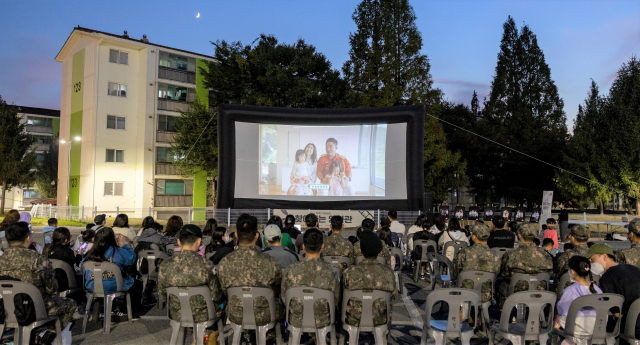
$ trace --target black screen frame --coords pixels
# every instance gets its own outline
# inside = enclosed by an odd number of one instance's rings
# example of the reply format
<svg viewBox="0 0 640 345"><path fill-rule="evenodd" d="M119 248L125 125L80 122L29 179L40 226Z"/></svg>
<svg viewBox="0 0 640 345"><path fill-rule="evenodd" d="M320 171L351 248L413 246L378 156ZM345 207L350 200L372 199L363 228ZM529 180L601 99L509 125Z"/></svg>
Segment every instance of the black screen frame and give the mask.
<svg viewBox="0 0 640 345"><path fill-rule="evenodd" d="M350 108L318 109L269 107L222 104L218 106L217 120L218 124L218 170L216 208L253 209L265 208L294 209L339 210L345 209L364 210L387 209L413 211L420 210L423 205L424 193L424 173L423 158L425 115L425 107L421 105L371 108ZM236 150L235 122L244 122L260 124L283 124L334 125L394 123L406 123L406 173L407 199L324 201L288 200L248 198L235 198Z"/></svg>

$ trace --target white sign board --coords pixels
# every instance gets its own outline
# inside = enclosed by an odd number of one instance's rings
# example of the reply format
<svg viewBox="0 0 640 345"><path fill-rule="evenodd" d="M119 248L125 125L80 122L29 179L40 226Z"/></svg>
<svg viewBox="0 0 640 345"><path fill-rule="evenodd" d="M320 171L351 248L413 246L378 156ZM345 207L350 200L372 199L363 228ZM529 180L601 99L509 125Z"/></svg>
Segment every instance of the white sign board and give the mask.
<svg viewBox="0 0 640 345"><path fill-rule="evenodd" d="M541 213L541 215L539 224L539 231L540 231L543 224L546 224L546 219L551 218L551 212L553 201L553 191L544 191L543 194Z"/></svg>
<svg viewBox="0 0 640 345"><path fill-rule="evenodd" d="M335 215L339 215L343 217L344 228L355 228L361 225L362 221L366 218L370 218L377 222L374 217L374 211L339 210L301 210L279 209L273 209L273 215L277 215L284 219L288 215L293 215L296 220L296 225L301 224L303 229L307 227L304 224L304 217L310 213L314 213L318 218L320 229L329 229L331 216Z"/></svg>

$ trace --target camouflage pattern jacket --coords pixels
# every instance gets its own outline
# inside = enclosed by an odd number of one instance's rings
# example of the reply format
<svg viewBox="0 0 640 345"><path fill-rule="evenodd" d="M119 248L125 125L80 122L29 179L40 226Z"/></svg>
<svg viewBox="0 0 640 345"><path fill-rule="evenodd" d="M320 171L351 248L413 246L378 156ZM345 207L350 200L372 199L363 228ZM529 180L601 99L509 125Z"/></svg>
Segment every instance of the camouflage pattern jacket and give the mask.
<svg viewBox="0 0 640 345"><path fill-rule="evenodd" d="M501 264L500 275L506 279L501 285L500 288L502 296L506 298L508 294L510 279L516 273L530 274L547 273L551 274L553 269L553 263L552 259L544 249L536 246L534 243L521 243L517 249L506 252L502 257ZM514 292L516 292L528 290L528 282L520 281L515 285ZM543 282L539 283L538 290L545 290L547 285Z"/></svg>
<svg viewBox="0 0 640 345"><path fill-rule="evenodd" d="M222 290L226 292L229 287L264 287L273 289L277 301L281 289L282 271L279 263L276 259L269 255L261 252L259 247L253 246L240 246L235 250L223 258L216 267L218 277ZM254 301L254 309L257 326L263 326L270 322L270 312L268 302L263 298L257 298ZM243 305L240 299L234 297L231 298L227 307L227 314L232 323L242 324L242 317ZM284 319L284 312L282 308L282 303L275 302L278 309L278 319Z"/></svg>
<svg viewBox="0 0 640 345"><path fill-rule="evenodd" d="M283 302L286 302L286 293L289 288L300 286L312 287L330 291L334 293L334 302L336 307L339 307L340 293L340 283L335 274L332 265L319 259L312 258L308 258L292 265L285 270L283 274L281 295ZM314 311L316 326L318 328L325 327L330 324L330 318L329 305L324 299L316 299L314 302ZM293 298L290 303L290 308L289 323L293 326L298 328L302 327L303 313L303 306L301 301L297 298Z"/></svg>
<svg viewBox="0 0 640 345"><path fill-rule="evenodd" d="M457 277L461 272L468 271L480 271L493 273L497 276L500 271L500 257L492 253L487 244L483 243L475 243L474 246L463 248L459 251L453 263L453 277ZM492 296L491 283L487 281L483 283L482 290L482 302L487 302L491 300ZM474 284L468 280L465 280L462 285L463 288L472 289L474 288Z"/></svg>
<svg viewBox="0 0 640 345"><path fill-rule="evenodd" d="M628 264L635 265L639 262L640 258L640 242L632 242L631 248L629 249L617 252L615 256L619 263L624 263Z"/></svg>
<svg viewBox="0 0 640 345"><path fill-rule="evenodd" d="M557 279L559 280L561 276L565 273L569 271L568 263L570 258L575 255L585 256L589 250L588 244L582 244L576 245L573 249L564 252L559 255L556 261L556 266L554 270Z"/></svg>
<svg viewBox="0 0 640 345"><path fill-rule="evenodd" d="M222 291L217 278L213 273L213 267L210 261L207 260L194 251L187 250L183 250L173 253L175 254L162 262L159 267L158 278L158 285L159 293L166 298L166 289L170 287L186 287L207 286L211 292L212 299L216 301L220 299L222 295ZM193 315L194 321L197 323L208 321L208 315L206 302L203 297L198 295L194 297L190 300L190 305ZM169 299L169 316L171 320L180 321L181 317L181 310L179 301L177 297L172 295Z"/></svg>
<svg viewBox="0 0 640 345"><path fill-rule="evenodd" d="M322 252L322 256L340 256L349 257L350 261L350 266L355 265L355 257L353 248L353 244L347 239L340 234L333 233L333 234L324 240L324 249ZM347 268L345 264L341 264L342 271Z"/></svg>
<svg viewBox="0 0 640 345"><path fill-rule="evenodd" d="M0 258L0 276L7 276L35 286L37 287L45 300L49 297L58 292L58 285L52 263L43 255L39 254L34 250L19 246L8 248Z"/></svg>
<svg viewBox="0 0 640 345"><path fill-rule="evenodd" d="M383 257L384 257L387 265L390 266L391 264L391 256L389 250L387 250L386 246L383 246L383 250L377 255ZM354 258L354 265L355 263L355 258L362 255L360 252L360 242L356 242L353 246L353 250L352 254Z"/></svg>
<svg viewBox="0 0 640 345"><path fill-rule="evenodd" d="M343 278L343 287L345 291L360 290L379 290L391 292L392 299L397 297L398 293L396 287L394 271L388 266L379 264L375 259L365 259L361 263L344 271ZM352 298L347 302L346 315L346 321L349 325L358 326L361 318L362 310L362 301ZM374 301L372 305L374 325L381 325L390 322L387 318L386 302L382 298ZM383 252L389 252L383 249Z"/></svg>

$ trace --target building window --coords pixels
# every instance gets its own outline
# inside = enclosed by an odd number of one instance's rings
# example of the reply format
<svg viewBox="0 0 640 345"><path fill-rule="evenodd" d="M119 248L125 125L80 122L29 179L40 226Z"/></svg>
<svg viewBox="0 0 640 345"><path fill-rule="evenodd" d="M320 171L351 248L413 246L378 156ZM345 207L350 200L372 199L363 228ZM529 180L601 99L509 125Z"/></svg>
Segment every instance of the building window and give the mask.
<svg viewBox="0 0 640 345"><path fill-rule="evenodd" d="M193 180L166 180L156 180L156 195L192 195L193 185Z"/></svg>
<svg viewBox="0 0 640 345"><path fill-rule="evenodd" d="M176 132L178 131L180 122L180 118L177 116L162 115L158 115L158 130L170 132Z"/></svg>
<svg viewBox="0 0 640 345"><path fill-rule="evenodd" d="M106 149L106 162L113 162L124 163L124 150Z"/></svg>
<svg viewBox="0 0 640 345"><path fill-rule="evenodd" d="M159 64L160 66L174 69L192 72L196 72L196 60L197 59L178 55L162 51L160 51L160 60Z"/></svg>
<svg viewBox="0 0 640 345"><path fill-rule="evenodd" d="M37 191L33 190L24 190L23 193L23 198L39 198L40 196Z"/></svg>
<svg viewBox="0 0 640 345"><path fill-rule="evenodd" d="M36 143L39 144L50 144L51 142L51 136L43 136L35 135L34 138L36 139Z"/></svg>
<svg viewBox="0 0 640 345"><path fill-rule="evenodd" d="M128 53L126 52L110 49L109 60L112 63L116 63L126 65L128 65Z"/></svg>
<svg viewBox="0 0 640 345"><path fill-rule="evenodd" d="M107 115L107 129L114 129L125 130L125 117L119 117L111 115Z"/></svg>
<svg viewBox="0 0 640 345"><path fill-rule="evenodd" d="M174 151L169 147L158 147L157 150L157 155L156 160L157 162L168 163L174 163L176 160L176 155Z"/></svg>
<svg viewBox="0 0 640 345"><path fill-rule="evenodd" d="M27 125L39 126L52 127L52 119L50 118L28 116L27 119Z"/></svg>
<svg viewBox="0 0 640 345"><path fill-rule="evenodd" d="M195 100L195 88L190 88L168 84L162 83L158 83L158 99L166 99L175 101L186 102L191 102Z"/></svg>
<svg viewBox="0 0 640 345"><path fill-rule="evenodd" d="M40 153L37 153L36 156L36 163L42 163L44 160L44 154Z"/></svg>
<svg viewBox="0 0 640 345"><path fill-rule="evenodd" d="M105 182L104 185L104 195L107 196L123 196L123 188L124 182Z"/></svg>
<svg viewBox="0 0 640 345"><path fill-rule="evenodd" d="M127 85L109 82L108 87L109 88L108 93L111 96L126 97L127 89Z"/></svg>

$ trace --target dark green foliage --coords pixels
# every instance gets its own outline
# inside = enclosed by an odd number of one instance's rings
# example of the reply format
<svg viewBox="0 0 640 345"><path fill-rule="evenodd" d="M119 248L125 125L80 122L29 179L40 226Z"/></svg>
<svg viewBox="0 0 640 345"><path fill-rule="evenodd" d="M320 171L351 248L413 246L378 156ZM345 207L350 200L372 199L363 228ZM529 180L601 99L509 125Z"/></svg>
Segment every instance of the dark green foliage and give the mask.
<svg viewBox="0 0 640 345"><path fill-rule="evenodd" d="M35 175L35 187L42 198L57 198L58 172L58 137L54 136L50 142L48 150L44 152L43 158L42 162L38 163Z"/></svg>

